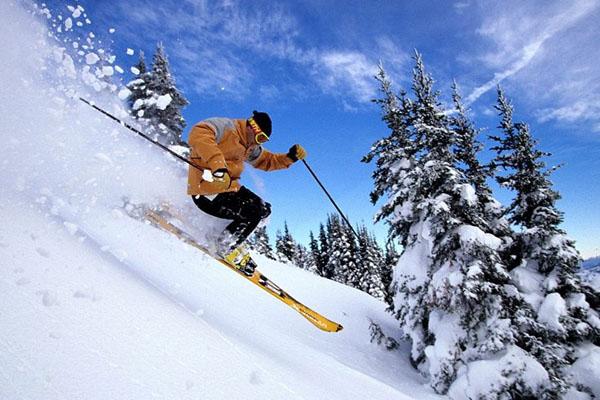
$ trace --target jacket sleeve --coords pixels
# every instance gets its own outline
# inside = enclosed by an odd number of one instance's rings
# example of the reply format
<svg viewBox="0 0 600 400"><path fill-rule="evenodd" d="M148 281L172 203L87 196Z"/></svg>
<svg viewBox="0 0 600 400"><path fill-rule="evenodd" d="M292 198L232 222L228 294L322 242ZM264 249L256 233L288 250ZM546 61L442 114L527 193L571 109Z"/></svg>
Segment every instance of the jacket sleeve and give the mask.
<svg viewBox="0 0 600 400"><path fill-rule="evenodd" d="M290 166L293 164L293 161L288 157L286 153L273 153L261 147L258 147L257 154L253 154L249 157L248 162L254 167L266 171L270 171L288 168Z"/></svg>
<svg viewBox="0 0 600 400"><path fill-rule="evenodd" d="M208 165L212 172L222 168L226 168L226 163L223 154L217 145L216 136L216 132L210 124L204 122L200 122L193 127L190 133L188 141L192 149L191 156L193 162L193 158L199 158L202 160L202 164Z"/></svg>

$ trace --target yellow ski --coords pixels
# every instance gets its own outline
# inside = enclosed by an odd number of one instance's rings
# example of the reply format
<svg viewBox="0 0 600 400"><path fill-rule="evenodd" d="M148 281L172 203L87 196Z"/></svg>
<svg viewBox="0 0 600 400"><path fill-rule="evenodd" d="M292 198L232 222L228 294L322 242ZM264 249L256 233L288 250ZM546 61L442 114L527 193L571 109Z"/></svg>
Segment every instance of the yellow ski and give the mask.
<svg viewBox="0 0 600 400"><path fill-rule="evenodd" d="M343 329L342 325L332 321L299 302L256 269L252 275L247 275L230 264L226 261L211 254L207 248L199 243L190 235L170 222L157 212L149 209L145 211L145 218L153 225L165 231L172 233L184 242L198 249L208 255L214 258L222 264L256 285L295 310L318 328L327 332L337 332Z"/></svg>

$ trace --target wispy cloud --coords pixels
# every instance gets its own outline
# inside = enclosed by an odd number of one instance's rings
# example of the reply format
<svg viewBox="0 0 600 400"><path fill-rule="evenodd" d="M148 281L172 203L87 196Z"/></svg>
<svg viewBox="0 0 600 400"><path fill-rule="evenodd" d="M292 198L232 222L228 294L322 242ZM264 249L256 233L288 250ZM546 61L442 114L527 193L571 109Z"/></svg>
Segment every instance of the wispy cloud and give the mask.
<svg viewBox="0 0 600 400"><path fill-rule="evenodd" d="M141 0L132 0L126 4L121 2L119 14L135 22L135 30L129 31L129 39L145 43L162 40L171 44L167 51L173 60L177 60L176 76L181 86L203 96L226 96L239 99L256 91L272 101L277 96L284 98L299 89L302 93L327 94L342 100L345 108L352 108L370 101L376 94L376 82L373 78L379 61L383 60L391 76L399 77L409 57L389 38L368 39L352 48L319 47L305 38L309 25L304 25L283 5L276 3L244 2L237 0L211 1L185 0L165 0L155 5L150 9L141 6ZM271 64L285 63L290 69L305 79L290 79L285 76L277 78L269 75Z"/></svg>
<svg viewBox="0 0 600 400"><path fill-rule="evenodd" d="M527 11L521 7L505 7L499 14L489 15L479 29L477 33L495 42L495 51L486 53L481 59L488 67L501 69L495 72L493 78L473 90L465 99L467 104L473 103L482 95L495 87L504 80L518 73L530 65L534 59L551 46L552 39L564 32L589 15L598 8L598 1L592 0L581 0L574 3L561 3L559 7L545 7L551 10L552 14L541 13L538 7Z"/></svg>
<svg viewBox="0 0 600 400"><path fill-rule="evenodd" d="M468 9L471 5L469 1L458 1L453 4L454 11L455 10L458 14L462 14L464 13L466 9Z"/></svg>
<svg viewBox="0 0 600 400"><path fill-rule="evenodd" d="M320 63L326 73L322 75L318 76L318 78L325 88L337 93L341 87L347 88L347 96L354 97L361 101L366 102L373 98L376 92L373 83L373 77L377 71L375 63L368 60L364 54L356 52L343 52L335 51L322 54L320 58Z"/></svg>
<svg viewBox="0 0 600 400"><path fill-rule="evenodd" d="M537 118L542 122L553 120L557 120L569 122L575 122L585 120L597 120L600 115L600 100L588 101L590 100L585 100L576 102L567 106L553 108L549 108L541 110Z"/></svg>

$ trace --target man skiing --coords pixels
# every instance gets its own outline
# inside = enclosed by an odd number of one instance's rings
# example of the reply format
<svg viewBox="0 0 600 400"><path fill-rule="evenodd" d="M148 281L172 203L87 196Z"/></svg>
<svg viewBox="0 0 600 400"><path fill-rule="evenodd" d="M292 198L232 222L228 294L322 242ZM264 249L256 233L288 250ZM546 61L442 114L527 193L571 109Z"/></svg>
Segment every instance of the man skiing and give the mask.
<svg viewBox="0 0 600 400"><path fill-rule="evenodd" d="M188 141L191 148L191 162L199 168L190 167L188 177L188 191L197 207L207 214L232 221L215 240L216 254L246 274L251 275L256 267L242 244L250 235L262 220L268 217L271 211L269 204L245 187L240 185L239 180L246 162L258 169L269 171L288 168L291 164L306 157L306 151L298 144L293 145L287 153L272 153L261 146L270 139L272 128L271 119L267 113L254 111L252 117L245 119L210 118L197 123L191 130Z"/></svg>

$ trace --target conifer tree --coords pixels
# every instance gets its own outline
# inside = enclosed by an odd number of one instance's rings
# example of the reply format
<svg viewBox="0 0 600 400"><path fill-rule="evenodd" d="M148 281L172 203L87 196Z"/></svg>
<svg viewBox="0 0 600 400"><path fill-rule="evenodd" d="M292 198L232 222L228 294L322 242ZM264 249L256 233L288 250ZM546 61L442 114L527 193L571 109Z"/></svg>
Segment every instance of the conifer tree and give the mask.
<svg viewBox="0 0 600 400"><path fill-rule="evenodd" d="M359 245L351 227L340 219L341 229L343 233L345 251L342 257L342 261L345 266L345 284L360 290L363 289L362 285L365 275L369 274L364 264L362 263Z"/></svg>
<svg viewBox="0 0 600 400"><path fill-rule="evenodd" d="M462 102L457 83L454 82L452 88L452 97L456 112L456 115L451 118L451 124L454 135L454 151L457 168L463 172L469 185L462 187L468 192L474 191L478 195L480 207L478 211L493 234L500 238L503 242L499 251L508 267L512 261L509 255L509 249L512 244L512 232L505 216L505 209L494 197L491 189L486 179L494 177L495 163L484 165L479 161L478 155L484 147L477 139L479 132L467 115L467 111ZM464 194L468 196L469 192Z"/></svg>
<svg viewBox="0 0 600 400"><path fill-rule="evenodd" d="M564 215L555 207L560 195L553 188L549 177L554 169L547 169L542 158L550 155L537 149L537 141L532 137L528 124L513 122L513 107L499 87L497 107L500 116L502 136L491 136L497 145L493 148L497 153L494 163L507 173L496 177L499 183L515 192L516 196L509 208L509 220L515 225L522 227L521 231L516 233L511 255L515 262L510 274L516 286L528 295L523 298L532 308L537 321L544 325L549 335L540 339L540 357L548 357L548 352L555 356L547 362L553 362L550 372L557 384L557 391L561 394L570 384L562 368L572 364L578 359L580 345L600 345L600 325L591 321L598 321L599 311L595 296L583 286L576 272L581 259L573 242L560 227Z"/></svg>
<svg viewBox="0 0 600 400"><path fill-rule="evenodd" d="M297 243L295 248L294 255L293 263L298 267L306 270L312 272L316 271L316 266L312 255L309 251L303 244Z"/></svg>
<svg viewBox="0 0 600 400"><path fill-rule="evenodd" d="M181 137L186 123L181 113L183 108L189 104L181 92L176 86L176 82L171 73L169 63L162 43L158 43L157 47L153 60L152 70L148 78L145 104L146 108L144 116L148 121L156 137L161 143L169 145L184 144Z"/></svg>
<svg viewBox="0 0 600 400"><path fill-rule="evenodd" d="M284 231L282 235L278 230L276 237L276 252L279 259L286 262L294 262L297 249L296 242L289 231L288 225L286 221L284 224Z"/></svg>
<svg viewBox="0 0 600 400"><path fill-rule="evenodd" d="M309 236L309 249L313 263L313 268L312 272L313 272L320 276L324 276L324 268L325 264L323 262L323 257L319 248L319 244L314 235L312 231L310 231Z"/></svg>
<svg viewBox="0 0 600 400"><path fill-rule="evenodd" d="M332 272L332 279L338 282L354 287L358 287L360 280L360 275L358 263L358 249L353 235L347 225L342 222L339 216L335 215L329 215L327 223L327 232L329 251L329 257L327 269Z"/></svg>
<svg viewBox="0 0 600 400"><path fill-rule="evenodd" d="M361 290L377 298L384 299L384 290L381 278L381 269L384 261L382 252L377 243L374 237L370 235L366 227L364 226L358 228L359 240L359 246L361 273L359 287Z"/></svg>
<svg viewBox="0 0 600 400"><path fill-rule="evenodd" d="M330 262L330 249L329 238L325 227L321 222L319 232L319 253L317 257L316 257L318 265L319 271L319 275L329 279L333 279L334 271Z"/></svg>
<svg viewBox="0 0 600 400"><path fill-rule="evenodd" d="M421 56L417 52L411 88L414 100L409 100L405 92L395 97L382 68L378 77L383 95L378 102L382 106L383 117L391 131L389 136L377 142L365 158L367 162L377 158L377 166L373 175L375 183L372 200L376 201L384 194L388 198L375 218L386 220L390 227L390 239L398 238L404 249L394 270L395 287L394 302L395 314L404 333L412 342L411 361L430 381L431 386L439 393L446 393L458 377L459 385L469 380L472 370L467 366L482 360L502 371L502 379L497 381L490 377L488 387L473 396L499 398L524 393L533 397L545 393L546 388L523 379L523 370L541 368L535 359L515 343L515 328L509 317L523 308L509 294L509 276L498 251L502 242L481 212L483 202L463 171L457 168L458 161L453 151L456 139L451 120L439 101L439 93L433 89L433 79L426 72ZM516 310L507 311L508 304L516 306Z"/></svg>
<svg viewBox="0 0 600 400"><path fill-rule="evenodd" d="M143 51L140 50L138 63L133 67L137 73L137 77L127 84L127 88L129 89L130 93L127 99L131 113L137 120L145 121L144 116L146 109L146 103L145 101L148 97L147 91L150 75L147 70L145 59Z"/></svg>
<svg viewBox="0 0 600 400"><path fill-rule="evenodd" d="M387 241L383 264L382 264L380 271L380 281L381 279L384 294L383 299L388 306L389 311L393 312L393 297L396 291L393 282L393 268L397 263L400 256L397 251L392 241Z"/></svg>
<svg viewBox="0 0 600 400"><path fill-rule="evenodd" d="M375 217L375 222L387 220L392 217L397 206L403 205L407 209L409 205L408 200L411 194L410 184L407 180L415 164L415 155L419 150L419 141L416 135L416 131L412 123L412 102L403 90L398 97L392 90L391 84L381 64L376 79L379 83L383 98L374 100L382 109L382 118L390 130L389 136L381 139L373 145L370 152L361 161L368 163L376 159L376 168L372 176L374 183L374 188L370 195L372 203L376 204L379 199L387 195L388 199L380 208ZM410 225L410 221L397 220L397 223L389 223L389 234L392 239L396 237L403 238L409 236L406 230ZM409 213L399 216L402 219L410 217Z"/></svg>
<svg viewBox="0 0 600 400"><path fill-rule="evenodd" d="M265 226L259 226L252 235L249 240L249 244L250 248L258 253L263 255L270 259L275 260L276 258L272 246L271 246L269 237Z"/></svg>

